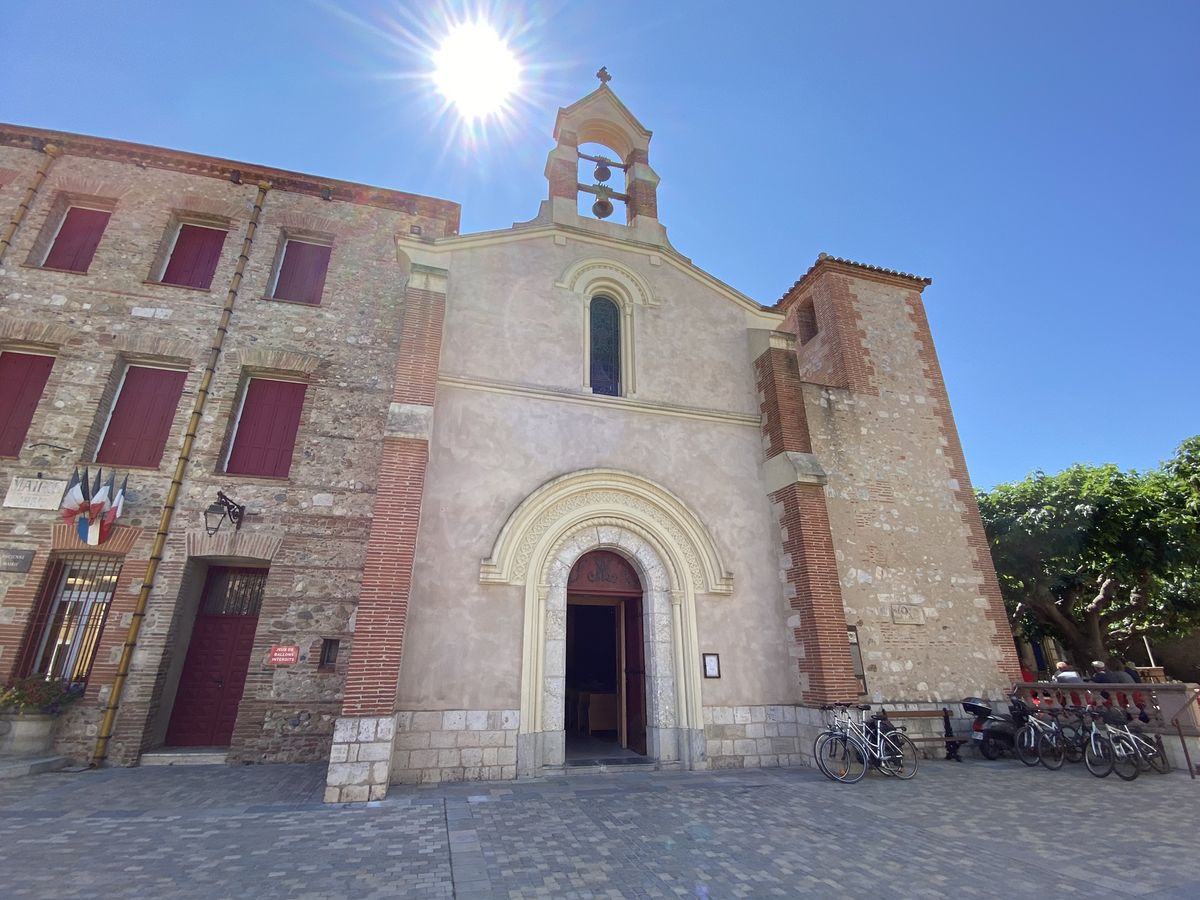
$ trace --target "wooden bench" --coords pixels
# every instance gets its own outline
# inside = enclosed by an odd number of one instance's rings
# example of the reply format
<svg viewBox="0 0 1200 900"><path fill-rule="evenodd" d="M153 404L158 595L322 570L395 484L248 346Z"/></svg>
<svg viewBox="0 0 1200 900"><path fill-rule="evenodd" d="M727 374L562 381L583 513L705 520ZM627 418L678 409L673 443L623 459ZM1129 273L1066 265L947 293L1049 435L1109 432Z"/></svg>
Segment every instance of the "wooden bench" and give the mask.
<svg viewBox="0 0 1200 900"><path fill-rule="evenodd" d="M962 761L958 751L962 745L970 743L970 736L955 736L950 722L951 712L948 707L937 710L889 710L885 708L880 710L880 716L890 721L901 719L942 719L943 735L906 735L915 743L945 743L946 760Z"/></svg>

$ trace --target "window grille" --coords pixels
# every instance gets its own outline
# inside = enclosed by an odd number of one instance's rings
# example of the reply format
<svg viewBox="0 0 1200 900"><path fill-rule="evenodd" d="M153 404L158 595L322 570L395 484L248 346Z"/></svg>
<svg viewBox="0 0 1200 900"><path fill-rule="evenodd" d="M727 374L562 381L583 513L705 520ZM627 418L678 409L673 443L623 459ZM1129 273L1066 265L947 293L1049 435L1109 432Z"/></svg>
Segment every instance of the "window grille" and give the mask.
<svg viewBox="0 0 1200 900"><path fill-rule="evenodd" d="M244 569L220 567L214 567L209 570L201 613L205 615L244 616L258 616L260 611L268 569Z"/></svg>
<svg viewBox="0 0 1200 900"><path fill-rule="evenodd" d="M123 562L120 557L85 554L71 554L55 558L45 583L44 614L35 620L33 633L38 637L37 652L29 672L74 683L85 682L92 666Z"/></svg>
<svg viewBox="0 0 1200 900"><path fill-rule="evenodd" d="M593 393L614 396L620 396L620 313L616 303L605 297L596 297L590 303L590 381Z"/></svg>

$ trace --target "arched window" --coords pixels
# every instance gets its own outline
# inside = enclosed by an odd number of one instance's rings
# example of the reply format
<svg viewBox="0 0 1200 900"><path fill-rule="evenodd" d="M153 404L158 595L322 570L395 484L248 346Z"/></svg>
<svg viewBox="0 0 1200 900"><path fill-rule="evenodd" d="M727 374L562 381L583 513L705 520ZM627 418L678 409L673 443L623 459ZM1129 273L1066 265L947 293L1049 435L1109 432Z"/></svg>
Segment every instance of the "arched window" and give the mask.
<svg viewBox="0 0 1200 900"><path fill-rule="evenodd" d="M614 396L621 395L620 322L620 310L616 303L607 297L597 296L590 301L590 382L593 393Z"/></svg>

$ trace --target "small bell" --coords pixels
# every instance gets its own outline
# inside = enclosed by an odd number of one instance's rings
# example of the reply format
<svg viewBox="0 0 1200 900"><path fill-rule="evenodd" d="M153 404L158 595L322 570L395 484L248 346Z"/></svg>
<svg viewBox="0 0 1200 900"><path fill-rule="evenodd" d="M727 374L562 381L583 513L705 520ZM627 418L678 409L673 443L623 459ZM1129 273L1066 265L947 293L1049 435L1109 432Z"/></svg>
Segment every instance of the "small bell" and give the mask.
<svg viewBox="0 0 1200 900"><path fill-rule="evenodd" d="M595 180L602 183L608 181L612 174L611 170L605 162L598 162L595 169L594 176Z"/></svg>
<svg viewBox="0 0 1200 900"><path fill-rule="evenodd" d="M614 208L612 203L605 197L601 197L592 205L592 211L595 216L600 219L604 219L612 215Z"/></svg>

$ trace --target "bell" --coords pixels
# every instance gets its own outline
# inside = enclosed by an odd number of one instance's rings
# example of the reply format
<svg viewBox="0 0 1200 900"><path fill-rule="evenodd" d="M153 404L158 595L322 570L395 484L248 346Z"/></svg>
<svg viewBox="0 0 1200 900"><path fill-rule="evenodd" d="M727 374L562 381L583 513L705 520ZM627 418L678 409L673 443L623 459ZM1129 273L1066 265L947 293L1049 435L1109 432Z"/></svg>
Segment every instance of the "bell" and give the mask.
<svg viewBox="0 0 1200 900"><path fill-rule="evenodd" d="M613 204L606 197L601 197L592 205L592 211L595 216L600 219L604 219L610 216L614 210Z"/></svg>
<svg viewBox="0 0 1200 900"><path fill-rule="evenodd" d="M610 169L607 164L603 162L599 162L596 166L594 173L595 180L602 183L608 181L612 174Z"/></svg>

